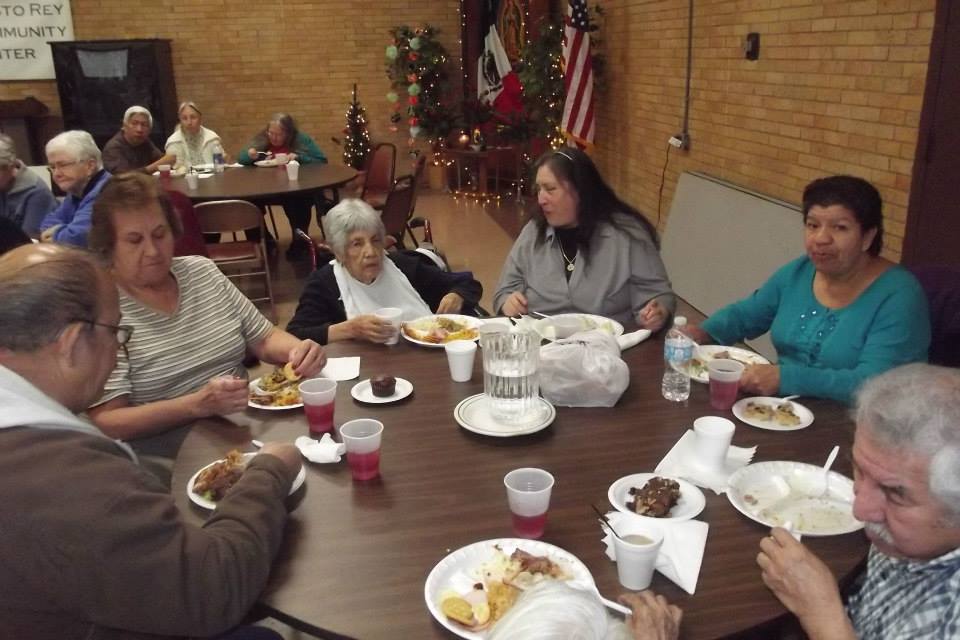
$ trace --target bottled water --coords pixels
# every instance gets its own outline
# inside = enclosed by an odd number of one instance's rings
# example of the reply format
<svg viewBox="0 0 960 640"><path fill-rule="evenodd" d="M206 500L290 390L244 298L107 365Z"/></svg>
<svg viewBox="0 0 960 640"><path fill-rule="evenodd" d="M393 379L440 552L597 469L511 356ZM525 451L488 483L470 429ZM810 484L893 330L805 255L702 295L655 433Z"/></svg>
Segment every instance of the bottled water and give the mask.
<svg viewBox="0 0 960 640"><path fill-rule="evenodd" d="M224 170L225 161L223 148L219 143L215 143L213 149L213 168L215 173L222 173Z"/></svg>
<svg viewBox="0 0 960 640"><path fill-rule="evenodd" d="M664 345L664 360L665 366L662 381L662 396L670 401L681 402L686 401L690 394L690 379L688 373L688 367L693 356L694 342L680 330L686 325L686 318L682 316L676 316L673 326L667 333Z"/></svg>

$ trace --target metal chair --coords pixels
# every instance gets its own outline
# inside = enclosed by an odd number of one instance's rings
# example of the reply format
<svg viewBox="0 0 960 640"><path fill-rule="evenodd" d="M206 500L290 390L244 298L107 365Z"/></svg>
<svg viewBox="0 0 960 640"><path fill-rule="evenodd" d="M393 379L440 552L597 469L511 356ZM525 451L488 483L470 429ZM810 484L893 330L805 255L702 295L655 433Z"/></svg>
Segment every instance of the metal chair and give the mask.
<svg viewBox="0 0 960 640"><path fill-rule="evenodd" d="M381 212L381 219L384 225L387 237L387 247L396 245L400 248L404 248L403 236L408 231L407 226L415 197L415 183L413 175L405 175L396 179L388 195Z"/></svg>
<svg viewBox="0 0 960 640"><path fill-rule="evenodd" d="M333 252L327 244L317 241L300 229L294 229L293 233L308 245L312 270L316 270L319 265L328 262L333 259Z"/></svg>
<svg viewBox="0 0 960 640"><path fill-rule="evenodd" d="M232 234L233 241L207 245L207 250L210 257L231 281L256 276L263 276L267 296L250 299L253 302L269 301L271 321L276 322L277 318L269 264L264 237L264 220L261 210L252 203L242 200L224 200L197 204L194 208L200 223L201 230L205 233ZM246 240L237 240L237 233L254 228L260 229L260 238L257 242Z"/></svg>
<svg viewBox="0 0 960 640"><path fill-rule="evenodd" d="M360 198L378 210L383 208L394 181L396 166L396 146L391 143L379 143L368 156L365 163L366 175Z"/></svg>

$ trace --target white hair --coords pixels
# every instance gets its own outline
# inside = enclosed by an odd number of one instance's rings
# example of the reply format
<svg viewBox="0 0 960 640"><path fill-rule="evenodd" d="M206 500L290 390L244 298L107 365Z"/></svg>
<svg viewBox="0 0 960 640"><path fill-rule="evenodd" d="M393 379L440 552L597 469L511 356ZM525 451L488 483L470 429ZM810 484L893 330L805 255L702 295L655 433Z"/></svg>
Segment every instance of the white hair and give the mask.
<svg viewBox="0 0 960 640"><path fill-rule="evenodd" d="M360 199L345 199L329 210L323 218L324 233L328 243L338 258L344 255L350 235L358 231L375 233L382 241L385 237L385 229L379 213L372 206Z"/></svg>
<svg viewBox="0 0 960 640"><path fill-rule="evenodd" d="M867 381L857 395L856 418L858 429L865 429L887 446L930 457L928 482L931 495L947 510L950 523L960 524L960 370L917 363L899 367Z"/></svg>
<svg viewBox="0 0 960 640"><path fill-rule="evenodd" d="M0 167L5 168L16 164L16 151L14 143L11 137L5 134L0 133Z"/></svg>
<svg viewBox="0 0 960 640"><path fill-rule="evenodd" d="M99 170L103 167L101 153L93 138L88 132L80 130L70 130L59 134L53 138L46 144L45 151L48 157L53 153L64 152L77 161L94 160Z"/></svg>
<svg viewBox="0 0 960 640"><path fill-rule="evenodd" d="M134 115L141 114L147 116L149 128L152 128L153 124L153 118L151 112L143 106L135 105L128 108L125 112L123 118L123 124L127 124Z"/></svg>
<svg viewBox="0 0 960 640"><path fill-rule="evenodd" d="M560 582L546 581L524 592L507 614L493 626L488 636L489 640L626 640L631 638L626 626L619 620L614 620L607 612L595 593L575 588Z"/></svg>

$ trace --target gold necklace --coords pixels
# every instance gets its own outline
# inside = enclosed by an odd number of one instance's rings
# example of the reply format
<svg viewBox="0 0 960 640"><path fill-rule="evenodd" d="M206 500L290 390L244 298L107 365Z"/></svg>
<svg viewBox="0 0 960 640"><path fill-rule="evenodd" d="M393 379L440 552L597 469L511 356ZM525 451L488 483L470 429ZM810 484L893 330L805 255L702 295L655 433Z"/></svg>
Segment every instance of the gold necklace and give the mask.
<svg viewBox="0 0 960 640"><path fill-rule="evenodd" d="M558 244L563 259L566 265L565 269L569 272L573 272L575 269L575 262L577 255L575 254L573 259L569 259L566 254L561 243L558 238Z"/></svg>

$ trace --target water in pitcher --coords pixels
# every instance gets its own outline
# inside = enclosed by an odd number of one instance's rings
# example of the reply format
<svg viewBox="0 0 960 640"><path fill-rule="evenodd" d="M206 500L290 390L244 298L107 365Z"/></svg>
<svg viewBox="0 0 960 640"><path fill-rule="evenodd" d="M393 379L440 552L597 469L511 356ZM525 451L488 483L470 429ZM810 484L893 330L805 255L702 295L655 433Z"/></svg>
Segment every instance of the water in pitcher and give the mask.
<svg viewBox="0 0 960 640"><path fill-rule="evenodd" d="M484 361L484 391L488 398L491 416L497 421L510 424L524 423L535 418L539 408L539 337L532 333L516 332L503 332L481 337Z"/></svg>

